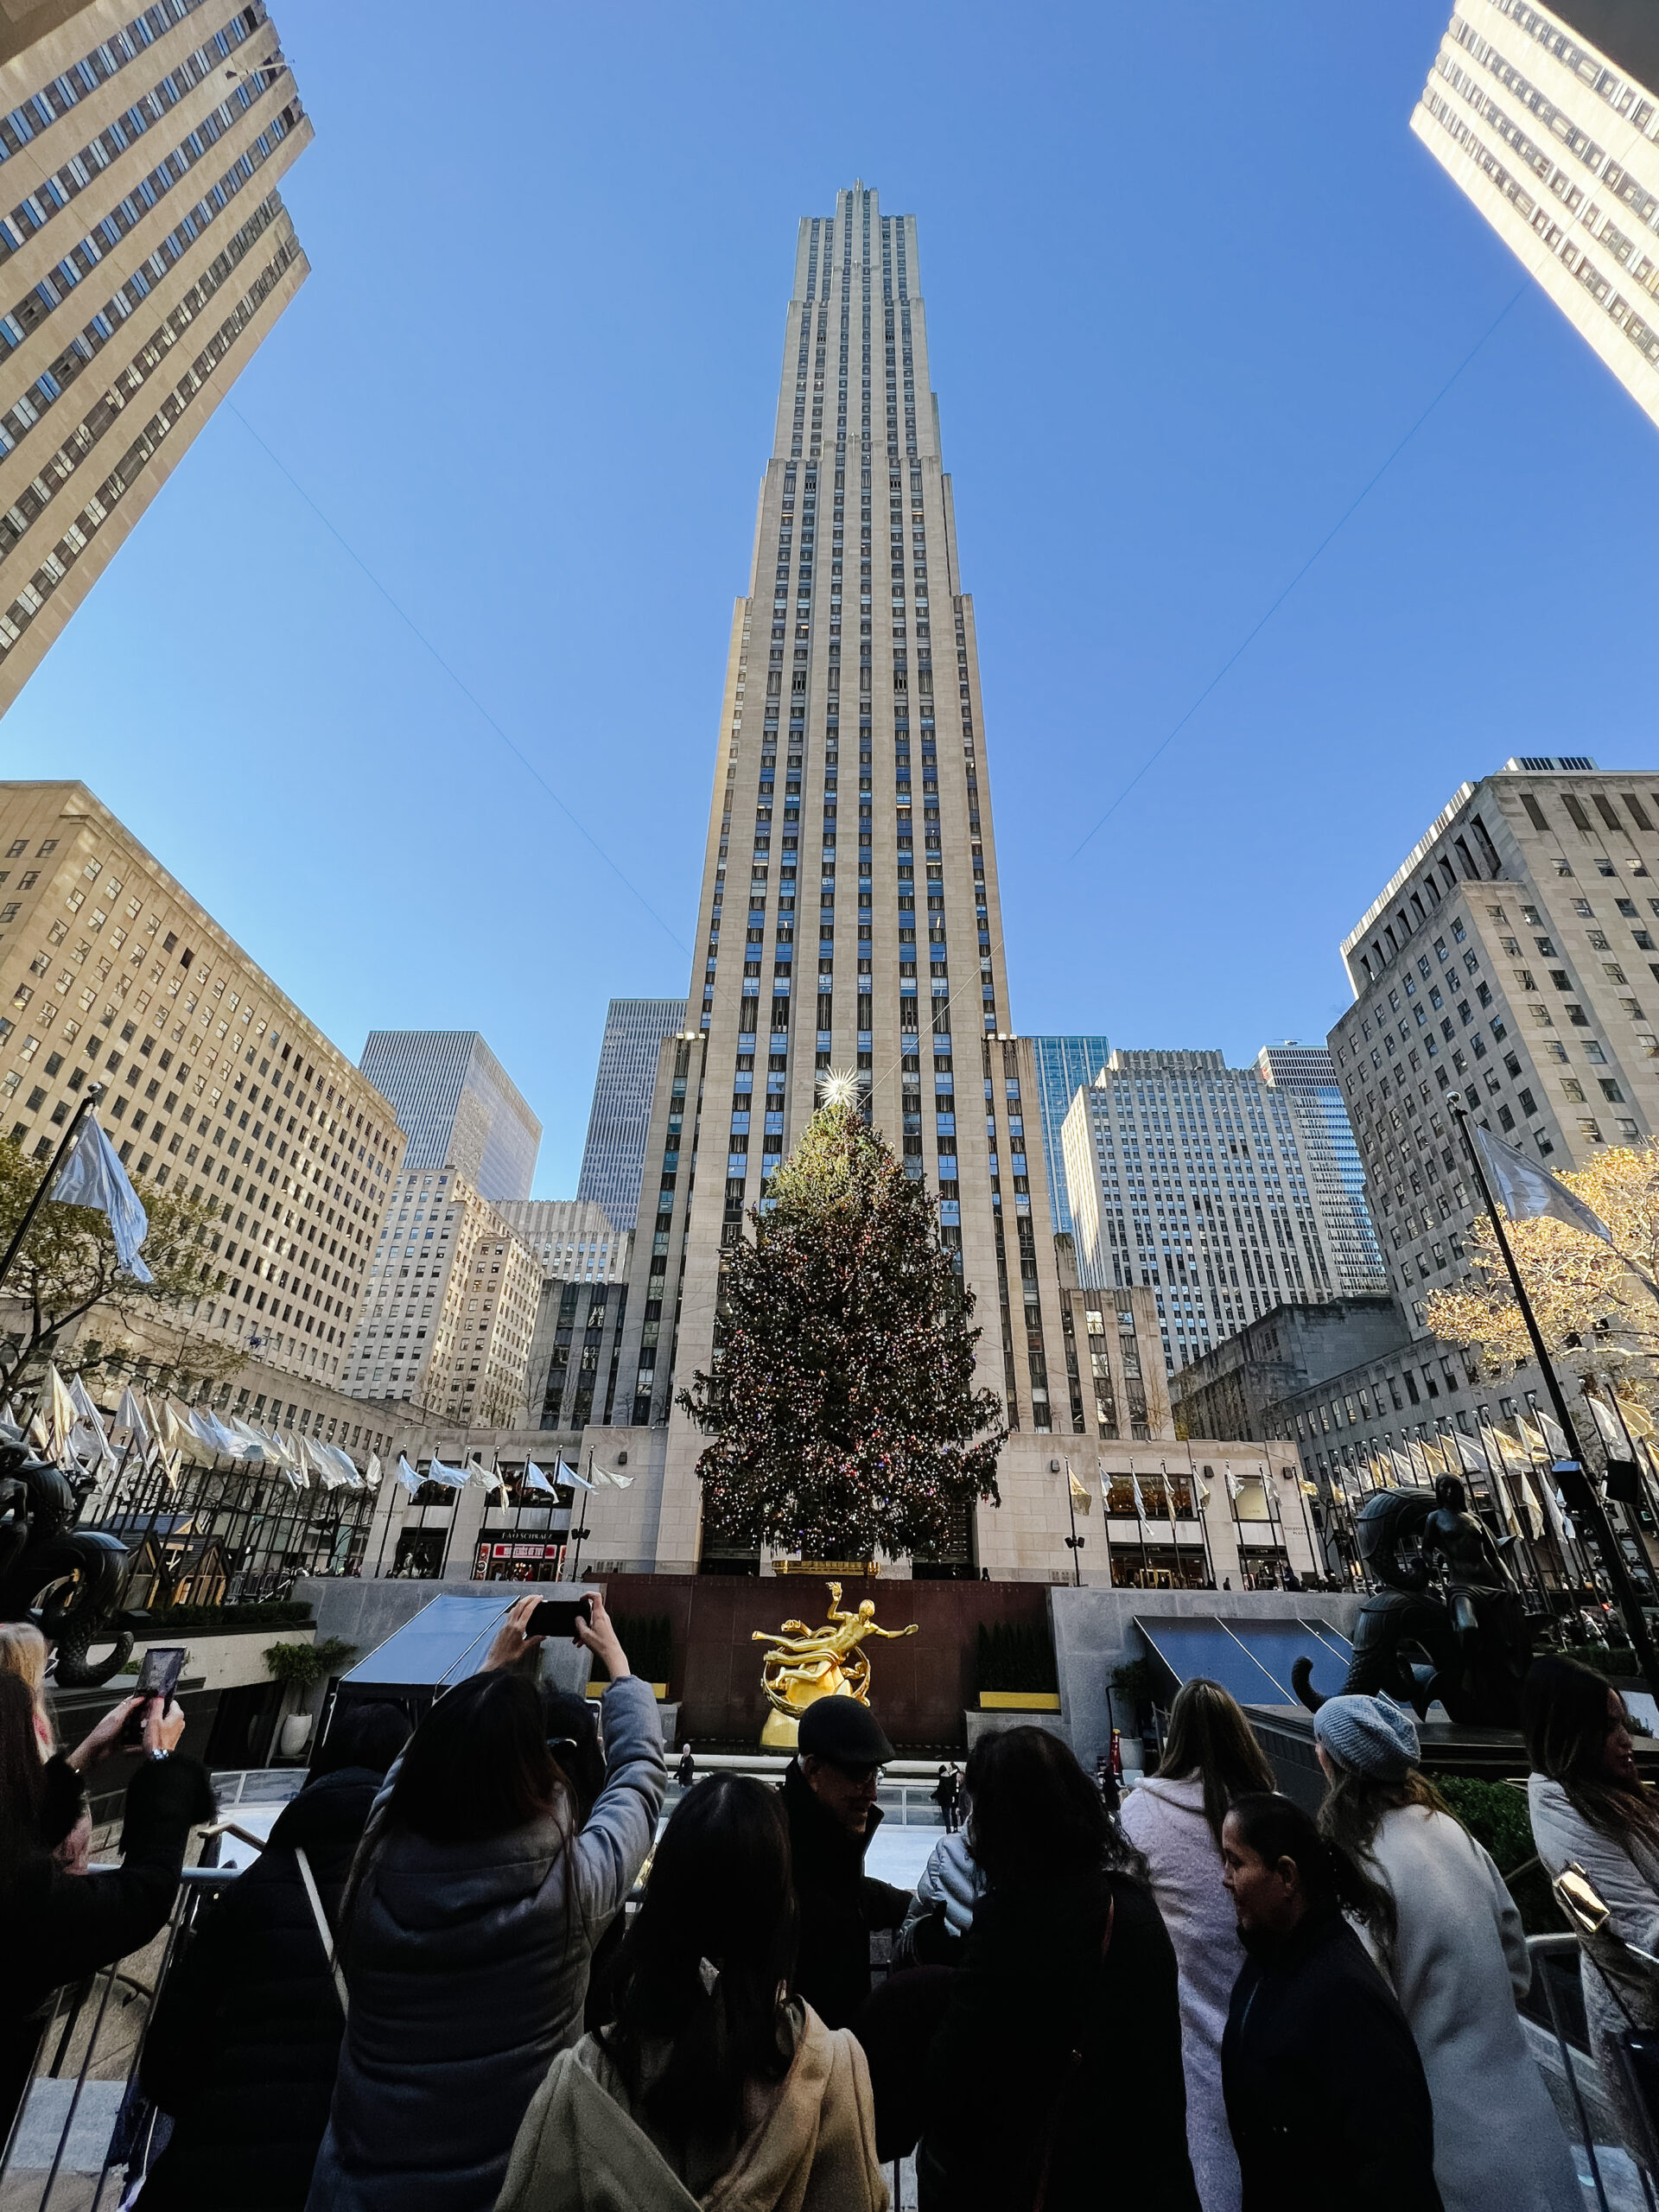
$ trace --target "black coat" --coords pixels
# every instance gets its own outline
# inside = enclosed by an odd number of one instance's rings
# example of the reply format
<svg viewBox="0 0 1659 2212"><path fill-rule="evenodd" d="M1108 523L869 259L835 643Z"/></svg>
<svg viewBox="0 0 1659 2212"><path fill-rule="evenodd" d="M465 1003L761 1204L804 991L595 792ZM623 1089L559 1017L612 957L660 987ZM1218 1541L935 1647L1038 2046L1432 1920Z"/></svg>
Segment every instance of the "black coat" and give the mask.
<svg viewBox="0 0 1659 2212"><path fill-rule="evenodd" d="M1222 2050L1223 2082L1230 2123L1242 2171L1243 2212L1324 2212L1338 2199L1346 2212L1442 2212L1433 2174L1432 2107L1423 2069L1406 2018L1357 1936L1333 1908L1313 1914L1274 1955L1248 1957L1234 1988Z"/></svg>
<svg viewBox="0 0 1659 2212"><path fill-rule="evenodd" d="M791 1761L781 1786L790 1828L794 1882L800 1911L796 1989L830 2029L849 2025L870 1992L869 1938L872 1930L900 1927L913 1900L912 1893L865 1875L863 1868L868 1847L883 1817L880 1807L872 1807L864 1834L852 1835L815 1797L798 1765Z"/></svg>
<svg viewBox="0 0 1659 2212"><path fill-rule="evenodd" d="M1050 2146L1046 2212L1093 2212L1106 2201L1172 2212L1199 2212L1187 2146L1176 1959L1151 1893L1125 1876L1054 1884L1037 1892L988 1891L977 1906L941 2026L928 2050L920 2165L927 2203L955 2212L1014 2212L1032 2203L1046 2142ZM1109 1897L1115 1900L1110 1948L1101 1957Z"/></svg>
<svg viewBox="0 0 1659 2212"><path fill-rule="evenodd" d="M5 1930L5 1971L0 2005L0 2135L3 2133L27 2087L41 2031L42 2009L54 1990L113 1963L149 1943L166 1923L173 1904L190 1829L215 1815L207 1771L193 1758L175 1755L165 1760L141 1762L127 1789L120 1868L81 1875L64 1873L43 1848L21 1860L0 1883L0 1924Z"/></svg>
<svg viewBox="0 0 1659 2212"><path fill-rule="evenodd" d="M183 1960L175 1967L146 2039L140 2079L145 2093L176 2121L170 2140L151 2171L143 2195L149 2212L235 2205L245 2212L302 2212L328 2116L344 2023L327 1955L302 1885L294 1850L305 1849L331 1928L338 1928L340 1904L353 1855L382 1777L365 1769L344 1769L310 1783L279 1815L264 1851L205 1916Z"/></svg>

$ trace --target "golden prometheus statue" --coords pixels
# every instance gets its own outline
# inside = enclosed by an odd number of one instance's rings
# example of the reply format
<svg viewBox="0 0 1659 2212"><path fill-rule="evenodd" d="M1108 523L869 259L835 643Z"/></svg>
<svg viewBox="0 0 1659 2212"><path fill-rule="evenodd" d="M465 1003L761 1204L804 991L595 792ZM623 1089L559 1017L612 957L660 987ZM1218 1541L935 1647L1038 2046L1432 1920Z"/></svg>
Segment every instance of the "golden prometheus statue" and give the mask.
<svg viewBox="0 0 1659 2212"><path fill-rule="evenodd" d="M874 1602L866 1598L854 1612L841 1608L842 1583L828 1581L830 1599L826 1622L815 1629L791 1618L777 1632L753 1630L752 1638L773 1646L763 1656L763 1687L770 1708L761 1735L762 1748L795 1748L801 1712L821 1696L849 1695L868 1705L871 1662L861 1646L871 1636L896 1641L919 1631L918 1624L896 1631L881 1628L874 1623Z"/></svg>

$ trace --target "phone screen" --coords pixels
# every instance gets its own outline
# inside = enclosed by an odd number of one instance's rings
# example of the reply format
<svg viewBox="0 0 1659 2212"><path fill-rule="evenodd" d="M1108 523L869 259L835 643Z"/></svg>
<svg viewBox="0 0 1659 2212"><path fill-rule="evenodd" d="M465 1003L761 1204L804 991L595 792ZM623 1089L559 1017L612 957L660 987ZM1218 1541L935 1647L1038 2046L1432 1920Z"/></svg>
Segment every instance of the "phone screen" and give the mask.
<svg viewBox="0 0 1659 2212"><path fill-rule="evenodd" d="M159 1697L165 1705L172 1697L179 1681L187 1656L187 1647L149 1646L141 1659L136 1694L144 1702L137 1707L121 1729L121 1742L130 1744L142 1740L143 1719L148 1700Z"/></svg>
<svg viewBox="0 0 1659 2212"><path fill-rule="evenodd" d="M591 1625L591 1597L543 1600L535 1608L525 1625L524 1633L528 1636L548 1636L573 1637L577 1619Z"/></svg>

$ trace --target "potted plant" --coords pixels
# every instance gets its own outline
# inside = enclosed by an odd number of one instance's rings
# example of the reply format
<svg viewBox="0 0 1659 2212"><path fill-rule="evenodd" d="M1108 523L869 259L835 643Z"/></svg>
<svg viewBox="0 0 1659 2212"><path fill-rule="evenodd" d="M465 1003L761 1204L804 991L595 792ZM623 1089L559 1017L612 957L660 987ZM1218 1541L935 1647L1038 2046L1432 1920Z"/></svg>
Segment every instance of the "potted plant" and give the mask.
<svg viewBox="0 0 1659 2212"><path fill-rule="evenodd" d="M636 1676L649 1682L658 1703L667 1700L671 1669L672 1644L671 1621L666 1615L633 1617L618 1616L613 1618L619 1641L628 1656L631 1669ZM608 1684L608 1675L602 1674L589 1682L588 1694L598 1698Z"/></svg>
<svg viewBox="0 0 1659 2212"><path fill-rule="evenodd" d="M1047 1632L1035 1622L980 1624L976 1636L976 1672L980 1710L1059 1713L1061 1707L1054 1656Z"/></svg>
<svg viewBox="0 0 1659 2212"><path fill-rule="evenodd" d="M309 1643L279 1642L265 1649L264 1658L271 1678L300 1698L339 1671L354 1654L356 1646L337 1637ZM283 1718L278 1745L283 1757L298 1758L308 1741L315 1716L308 1712L294 1711Z"/></svg>

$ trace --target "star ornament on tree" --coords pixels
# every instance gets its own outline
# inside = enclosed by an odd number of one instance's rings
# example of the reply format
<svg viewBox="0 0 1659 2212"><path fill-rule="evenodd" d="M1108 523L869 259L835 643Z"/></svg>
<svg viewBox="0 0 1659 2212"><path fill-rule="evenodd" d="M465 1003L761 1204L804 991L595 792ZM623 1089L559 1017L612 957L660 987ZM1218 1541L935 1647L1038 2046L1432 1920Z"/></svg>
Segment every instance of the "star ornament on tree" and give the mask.
<svg viewBox="0 0 1659 2212"><path fill-rule="evenodd" d="M860 1083L855 1071L843 1068L826 1070L819 1078L819 1101L821 1107L857 1108L860 1097Z"/></svg>

